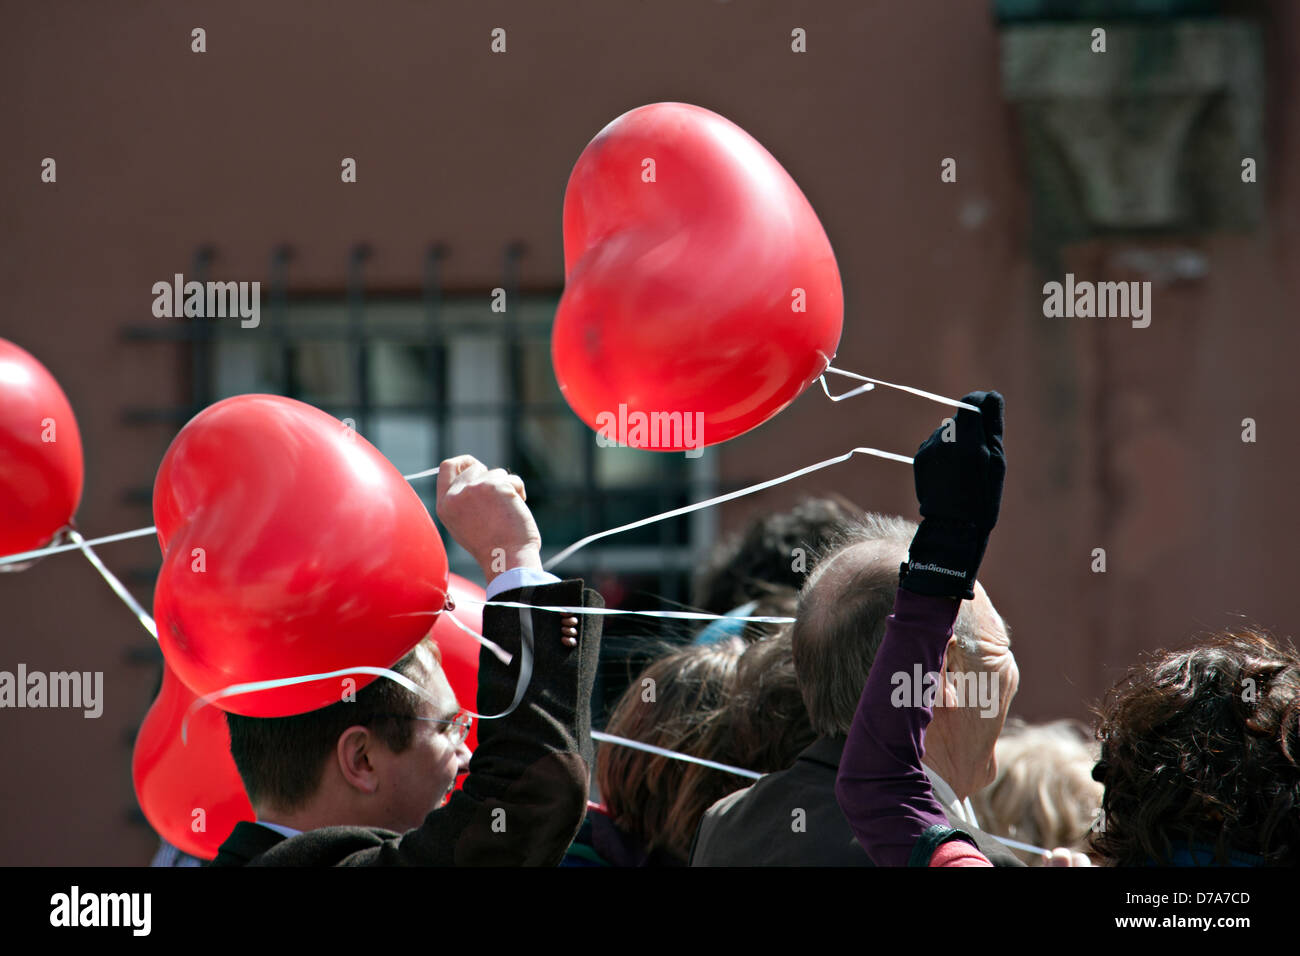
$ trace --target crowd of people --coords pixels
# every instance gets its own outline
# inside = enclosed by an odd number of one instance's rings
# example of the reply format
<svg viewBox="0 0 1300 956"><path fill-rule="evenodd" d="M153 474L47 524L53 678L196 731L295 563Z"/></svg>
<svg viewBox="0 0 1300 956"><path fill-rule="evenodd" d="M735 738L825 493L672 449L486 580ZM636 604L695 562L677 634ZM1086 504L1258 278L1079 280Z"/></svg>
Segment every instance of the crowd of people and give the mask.
<svg viewBox="0 0 1300 956"><path fill-rule="evenodd" d="M628 685L606 724L606 733L651 747L591 742L591 696L601 636L601 597L577 580L562 580L541 569L539 535L520 479L464 456L442 463L437 512L448 532L481 564L489 598L532 607L487 606L484 634L511 657L482 653L477 701L456 701L427 640L393 667L424 691L379 679L346 701L294 718L229 717L233 757L259 819L235 827L215 865L406 865L733 866L1295 865L1300 862L1300 656L1291 643L1254 630L1226 632L1146 657L1098 703L1095 729L1066 720L1033 726L1008 717L1020 679L1006 624L977 576L1000 506L1005 473L1002 398L979 391L964 399L981 411L962 410L922 444L913 466L921 521L863 512L845 500L810 500L788 512L765 515L719 547L700 575L696 605L721 616L652 663ZM472 756L466 747L467 709L501 717L479 721L479 744ZM752 617L793 617L790 624L754 623Z"/></svg>

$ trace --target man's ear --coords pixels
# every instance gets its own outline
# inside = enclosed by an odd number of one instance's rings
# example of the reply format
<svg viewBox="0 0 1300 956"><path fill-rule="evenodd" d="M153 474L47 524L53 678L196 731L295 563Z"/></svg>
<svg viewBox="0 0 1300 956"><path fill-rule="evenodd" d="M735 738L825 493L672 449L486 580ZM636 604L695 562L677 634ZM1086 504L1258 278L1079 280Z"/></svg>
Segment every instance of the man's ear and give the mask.
<svg viewBox="0 0 1300 956"><path fill-rule="evenodd" d="M374 794L379 788L379 776L372 760L372 755L376 740L368 728L359 725L347 728L339 737L336 746L336 763L342 777L348 785L364 794Z"/></svg>

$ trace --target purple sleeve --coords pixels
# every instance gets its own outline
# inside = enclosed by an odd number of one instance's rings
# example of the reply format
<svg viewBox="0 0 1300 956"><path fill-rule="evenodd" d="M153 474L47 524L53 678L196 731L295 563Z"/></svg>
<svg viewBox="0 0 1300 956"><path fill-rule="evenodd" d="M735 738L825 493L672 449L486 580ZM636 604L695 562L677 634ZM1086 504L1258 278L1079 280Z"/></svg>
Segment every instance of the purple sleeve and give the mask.
<svg viewBox="0 0 1300 956"><path fill-rule="evenodd" d="M931 827L951 827L920 762L924 749L924 732L932 717L931 707L917 704L928 700L926 674L941 673L944 655L960 605L960 599L925 596L900 589L856 712L840 765L836 787L837 799L860 844L878 866L907 866L916 843Z"/></svg>

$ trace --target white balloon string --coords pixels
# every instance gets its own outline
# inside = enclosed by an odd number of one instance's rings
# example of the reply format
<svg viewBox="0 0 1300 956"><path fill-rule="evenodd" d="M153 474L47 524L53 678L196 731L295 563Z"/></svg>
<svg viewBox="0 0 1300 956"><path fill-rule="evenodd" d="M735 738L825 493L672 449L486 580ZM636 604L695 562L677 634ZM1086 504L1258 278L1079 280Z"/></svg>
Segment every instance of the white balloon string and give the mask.
<svg viewBox="0 0 1300 956"><path fill-rule="evenodd" d="M979 408L970 404L909 386L891 383L828 366L825 372L836 374L859 381L887 387L905 392L940 403L977 412ZM836 398L831 396L823 379L823 390L835 401L858 394L860 390L855 390Z"/></svg>
<svg viewBox="0 0 1300 956"><path fill-rule="evenodd" d="M844 454L800 469L782 476L690 505L658 514L627 524L582 538L545 562L544 569L549 570L580 549L593 542L612 535L692 512L764 490L813 472L847 460L856 454L867 454L904 463L912 464L913 458L872 448L857 447Z"/></svg>
<svg viewBox="0 0 1300 956"><path fill-rule="evenodd" d="M399 673L386 668L363 665L329 672L234 684L197 698L189 707L182 721L181 732L182 744L187 742L188 722L197 711L226 697L259 692L283 687L358 674L368 674L388 678L421 697L435 704L439 703L432 694Z"/></svg>
<svg viewBox="0 0 1300 956"><path fill-rule="evenodd" d="M588 615L605 616L618 615L641 616L654 618L710 621L723 620L752 623L783 624L795 622L795 618L775 616L740 616L722 615L704 612L627 610L606 608L569 606L543 606L527 604L519 602L469 599L461 598L462 602L480 604L486 607L506 607L537 610L572 615Z"/></svg>
<svg viewBox="0 0 1300 956"><path fill-rule="evenodd" d="M990 833L988 835L1009 847L1041 855L1050 853L1046 849Z"/></svg>
<svg viewBox="0 0 1300 956"><path fill-rule="evenodd" d="M225 698L358 674L367 674L389 679L435 705L443 703L438 698L403 675L389 668L363 665L327 672L233 684L196 699L188 709L182 723L181 731L182 743L186 742L189 719L199 710ZM505 710L496 715L485 715L466 710L468 714L476 719L498 719L509 715L518 707L531 680L533 668L533 642L531 615L521 613L521 667L513 700Z"/></svg>
<svg viewBox="0 0 1300 956"><path fill-rule="evenodd" d="M456 618L454 614L446 611L446 617L457 627L468 634L497 657L502 663L508 666L512 662L513 656L493 642ZM459 603L475 603L480 604L485 603L471 599L461 598Z"/></svg>
<svg viewBox="0 0 1300 956"><path fill-rule="evenodd" d="M874 390L875 386L872 382L859 386L837 396L831 394L824 373L818 379L824 392L829 399L834 402L842 401L856 396L863 393Z"/></svg>
<svg viewBox="0 0 1300 956"><path fill-rule="evenodd" d="M82 545L77 543L48 546L43 548L0 557L0 566L31 560L53 554L81 549ZM156 526L152 526L84 541L85 546L105 544L155 534L158 530ZM403 476L404 480L411 481L437 475L440 469L434 468Z"/></svg>
<svg viewBox="0 0 1300 956"><path fill-rule="evenodd" d="M622 737L611 735L601 732L592 731L591 736L593 740L615 744L651 753L668 758L691 763L731 773L751 779L760 779L764 774L748 770L674 751Z"/></svg>
<svg viewBox="0 0 1300 956"><path fill-rule="evenodd" d="M83 553L88 560L115 593L135 615L145 629L157 640L157 628L154 620L136 600L114 574L106 567L81 534L70 527L67 532L69 538Z"/></svg>
<svg viewBox="0 0 1300 956"><path fill-rule="evenodd" d="M712 768L755 780L761 779L764 774L670 750L630 739L600 732L593 731L590 736L595 740L652 753L666 758L687 762ZM1047 850L1022 842L992 834L987 834L1007 846L1036 854L1048 854Z"/></svg>
<svg viewBox="0 0 1300 956"><path fill-rule="evenodd" d="M33 559L52 554L82 549L82 545L77 543L70 543L0 557L0 565L5 565ZM87 546L103 544L144 536L156 533L157 527L152 527L138 529L89 540L82 542Z"/></svg>

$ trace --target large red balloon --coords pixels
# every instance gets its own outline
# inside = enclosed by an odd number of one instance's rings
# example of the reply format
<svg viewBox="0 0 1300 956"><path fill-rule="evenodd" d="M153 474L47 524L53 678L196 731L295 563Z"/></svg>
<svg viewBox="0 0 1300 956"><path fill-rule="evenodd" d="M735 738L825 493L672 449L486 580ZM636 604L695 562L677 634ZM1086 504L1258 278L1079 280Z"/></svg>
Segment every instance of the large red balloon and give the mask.
<svg viewBox="0 0 1300 956"><path fill-rule="evenodd" d="M198 414L174 439L155 478L153 509L164 559L155 590L155 613L163 655L176 673L195 693L206 695L232 684L306 675L360 665L388 667L426 635L445 603L448 569L445 551L428 511L402 475L366 440L323 411L291 399L266 395L243 395L221 401ZM220 699L218 706L246 716L277 717L312 711L340 700L347 687L337 678ZM358 673L352 689L359 689L376 678Z"/></svg>
<svg viewBox="0 0 1300 956"><path fill-rule="evenodd" d="M181 724L196 696L177 678L170 668L165 666L162 686L137 735L132 757L132 773L136 797L151 826L167 841L192 856L212 859L237 822L256 819L232 758L225 712L213 706L200 708L189 720L185 744L181 739Z"/></svg>
<svg viewBox="0 0 1300 956"><path fill-rule="evenodd" d="M80 500L83 487L83 453L78 427L68 400L51 374L31 355L8 340L0 339L0 556L38 549L48 544L57 532L68 524Z"/></svg>
<svg viewBox="0 0 1300 956"><path fill-rule="evenodd" d="M480 643L449 618L453 617L478 635L482 635L483 602L486 598L484 589L454 573L449 578L449 592L455 604L455 610L443 614L436 623L430 637L440 647L443 671L461 707L476 711ZM467 740L470 751L477 749L477 720L471 727Z"/></svg>
<svg viewBox="0 0 1300 956"><path fill-rule="evenodd" d="M658 103L632 110L611 122L585 148L569 178L564 207L566 286L552 329L552 357L556 377L567 402L587 424L622 444L656 450L679 450L724 442L759 425L781 411L826 370L839 344L843 314L842 285L831 245L813 209L791 177L755 139L730 121L704 108L678 103ZM702 434L671 425L673 412L702 424Z"/></svg>

